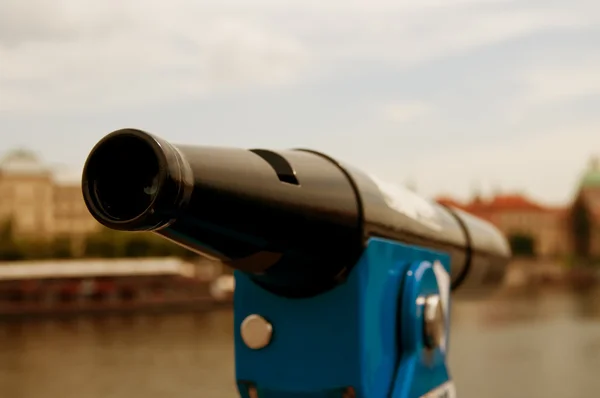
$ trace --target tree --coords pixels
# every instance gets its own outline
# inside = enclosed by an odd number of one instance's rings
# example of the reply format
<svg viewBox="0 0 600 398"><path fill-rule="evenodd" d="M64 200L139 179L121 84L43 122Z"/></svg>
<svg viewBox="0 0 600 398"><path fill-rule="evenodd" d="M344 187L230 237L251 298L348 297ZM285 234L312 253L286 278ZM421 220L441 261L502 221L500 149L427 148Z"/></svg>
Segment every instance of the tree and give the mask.
<svg viewBox="0 0 600 398"><path fill-rule="evenodd" d="M148 255L152 250L152 242L146 237L142 235L136 233L124 243L124 255L127 257L143 257Z"/></svg>
<svg viewBox="0 0 600 398"><path fill-rule="evenodd" d="M123 250L122 240L121 240L118 232L103 228L102 230L87 237L85 244L84 257L101 258L110 258L121 257Z"/></svg>
<svg viewBox="0 0 600 398"><path fill-rule="evenodd" d="M13 231L14 232L12 219L8 219L3 222L0 227L0 241L3 242L8 241L12 241L14 237Z"/></svg>
<svg viewBox="0 0 600 398"><path fill-rule="evenodd" d="M137 233L116 231L104 228L97 232L84 237L61 236L51 239L16 238L14 232L11 220L0 224L0 261L14 261L30 259L67 259L76 257L95 258L142 257L160 257L171 256L183 258L195 258L196 254L156 235L148 233ZM75 244L82 241L82 245ZM76 249L82 246L82 250Z"/></svg>
<svg viewBox="0 0 600 398"><path fill-rule="evenodd" d="M570 215L571 227L571 235L573 246L575 256L583 260L587 260L590 258L591 250L592 228L591 216L582 195L579 195L573 204Z"/></svg>
<svg viewBox="0 0 600 398"><path fill-rule="evenodd" d="M148 254L150 256L171 256L183 258L192 258L197 257L197 254L178 245L159 236L152 234L147 234L146 236L152 246Z"/></svg>
<svg viewBox="0 0 600 398"><path fill-rule="evenodd" d="M73 252L73 248L72 239L66 236L62 236L54 239L50 243L49 257L57 259L69 259L74 257Z"/></svg>
<svg viewBox="0 0 600 398"><path fill-rule="evenodd" d="M94 257L98 258L111 257L157 257L172 256L184 258L192 258L198 255L158 236L149 233L123 232L106 229L102 230L89 236L86 241L84 253L84 257Z"/></svg>
<svg viewBox="0 0 600 398"><path fill-rule="evenodd" d="M535 257L536 254L535 249L535 240L532 236L525 234L518 233L509 235L508 239L514 256L523 257Z"/></svg>
<svg viewBox="0 0 600 398"><path fill-rule="evenodd" d="M13 222L9 219L4 222L0 227L0 260L7 261L13 261L22 260L26 258L26 253L21 246L15 239L13 226Z"/></svg>

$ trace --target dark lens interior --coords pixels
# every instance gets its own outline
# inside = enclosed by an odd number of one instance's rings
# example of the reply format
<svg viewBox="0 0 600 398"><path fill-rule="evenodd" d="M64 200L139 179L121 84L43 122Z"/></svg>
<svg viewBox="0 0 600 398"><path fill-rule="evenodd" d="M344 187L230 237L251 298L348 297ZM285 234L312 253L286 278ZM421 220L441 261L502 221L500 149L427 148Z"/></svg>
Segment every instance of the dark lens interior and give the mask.
<svg viewBox="0 0 600 398"><path fill-rule="evenodd" d="M156 197L159 186L159 161L152 146L143 139L133 135L120 135L112 138L104 142L92 155L88 164L87 176L92 195L95 199L96 204L103 212L105 217L120 221L131 220L143 214L150 206Z"/></svg>

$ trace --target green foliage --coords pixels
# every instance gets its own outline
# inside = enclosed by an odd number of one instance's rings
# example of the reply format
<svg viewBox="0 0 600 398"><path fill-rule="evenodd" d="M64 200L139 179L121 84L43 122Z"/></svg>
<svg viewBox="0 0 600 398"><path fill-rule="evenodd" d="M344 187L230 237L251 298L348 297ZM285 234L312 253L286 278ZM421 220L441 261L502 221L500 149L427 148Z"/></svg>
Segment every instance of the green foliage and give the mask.
<svg viewBox="0 0 600 398"><path fill-rule="evenodd" d="M7 261L14 261L26 259L26 255L21 244L14 239L12 220L4 222L0 229L0 259Z"/></svg>
<svg viewBox="0 0 600 398"><path fill-rule="evenodd" d="M571 223L571 234L573 241L574 256L583 261L589 260L590 256L592 237L592 221L588 209L582 196L579 196L575 201L571 209L570 219Z"/></svg>
<svg viewBox="0 0 600 398"><path fill-rule="evenodd" d="M69 237L62 236L55 238L49 245L48 257L59 259L68 259L74 257L73 248L73 243Z"/></svg>
<svg viewBox="0 0 600 398"><path fill-rule="evenodd" d="M535 242L534 238L528 235L524 234L511 234L508 238L510 246L514 256L519 257L535 257Z"/></svg>
<svg viewBox="0 0 600 398"><path fill-rule="evenodd" d="M184 258L194 258L196 254L151 233L135 233L114 231L104 228L97 232L77 241L68 236L61 236L49 241L17 238L13 232L11 223L7 222L0 226L0 261L11 261L45 259L96 258L145 257L159 257L172 256Z"/></svg>
<svg viewBox="0 0 600 398"><path fill-rule="evenodd" d="M573 268L577 266L578 265L577 260L577 258L571 253L570 253L563 256L562 256L560 264L565 267L568 268Z"/></svg>

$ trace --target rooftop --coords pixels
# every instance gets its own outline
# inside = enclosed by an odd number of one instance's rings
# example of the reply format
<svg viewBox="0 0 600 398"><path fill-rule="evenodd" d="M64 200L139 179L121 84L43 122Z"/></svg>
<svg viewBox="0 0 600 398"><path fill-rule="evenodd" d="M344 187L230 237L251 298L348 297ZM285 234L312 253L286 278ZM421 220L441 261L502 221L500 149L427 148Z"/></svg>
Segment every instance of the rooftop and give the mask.
<svg viewBox="0 0 600 398"><path fill-rule="evenodd" d="M28 176L46 176L51 175L54 182L58 185L79 185L81 180L81 169L60 167L56 168L44 162L35 152L25 149L18 149L9 152L0 158L0 173L5 175Z"/></svg>
<svg viewBox="0 0 600 398"><path fill-rule="evenodd" d="M34 152L24 149L19 149L10 152L0 159L0 172L11 174L32 175L45 174L50 171L47 167Z"/></svg>
<svg viewBox="0 0 600 398"><path fill-rule="evenodd" d="M507 195L498 195L485 204L492 209L497 210L520 210L537 211L541 211L548 210L543 206L534 202L528 198L523 195L515 194L511 194Z"/></svg>
<svg viewBox="0 0 600 398"><path fill-rule="evenodd" d="M496 195L491 198L483 198L477 197L466 203L462 203L447 197L439 197L436 201L441 204L456 207L472 213L492 212L513 211L523 211L538 212L555 211L555 210L537 203L521 194L503 194Z"/></svg>
<svg viewBox="0 0 600 398"><path fill-rule="evenodd" d="M466 204L462 203L459 201L451 197L445 196L441 196L436 198L436 202L440 204L445 206L458 208L460 209L464 209L466 205Z"/></svg>

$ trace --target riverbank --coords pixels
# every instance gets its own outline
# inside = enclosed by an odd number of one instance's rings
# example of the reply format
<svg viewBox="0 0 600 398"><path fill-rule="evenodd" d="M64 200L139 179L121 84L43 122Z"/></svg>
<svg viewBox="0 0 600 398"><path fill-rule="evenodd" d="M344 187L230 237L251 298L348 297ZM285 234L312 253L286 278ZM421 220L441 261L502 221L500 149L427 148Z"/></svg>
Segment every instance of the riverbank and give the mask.
<svg viewBox="0 0 600 398"><path fill-rule="evenodd" d="M570 287L581 288L592 288L599 284L600 280L600 273L597 268L585 267L568 267L559 261L555 260L539 260L518 259L511 261L506 274L504 286L510 289L518 289L536 287L566 288Z"/></svg>

